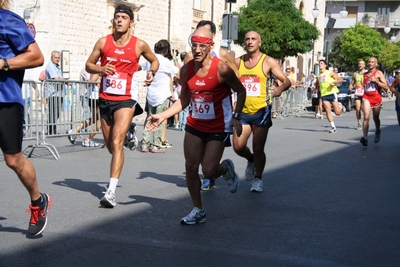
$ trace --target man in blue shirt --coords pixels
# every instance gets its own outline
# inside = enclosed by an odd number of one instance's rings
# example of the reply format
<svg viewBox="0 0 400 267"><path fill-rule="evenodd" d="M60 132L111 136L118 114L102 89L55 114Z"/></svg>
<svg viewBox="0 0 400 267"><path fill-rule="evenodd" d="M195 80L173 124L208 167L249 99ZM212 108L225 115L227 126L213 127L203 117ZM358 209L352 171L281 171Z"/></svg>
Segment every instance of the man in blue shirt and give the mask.
<svg viewBox="0 0 400 267"><path fill-rule="evenodd" d="M51 198L48 194L40 193L37 183L35 169L31 162L21 153L23 134L23 127L24 105L21 89L23 81L24 69L37 67L43 65L44 60L40 49L28 30L25 21L18 15L8 10L10 7L10 0L0 1L0 25L2 25L0 33L0 147L3 153L5 162L17 175L29 193L31 200L29 207L31 214L28 230L29 235L39 235L44 229L47 223L47 214L51 204Z"/></svg>
<svg viewBox="0 0 400 267"><path fill-rule="evenodd" d="M51 56L51 62L47 65L46 70L46 80L56 80L53 82L47 82L45 85L45 96L49 105L48 133L49 135L56 134L56 126L55 124L60 115L60 109L62 105L63 101L63 96L62 98L64 84L57 81L64 80L61 69L59 64L61 56L59 51L52 51Z"/></svg>

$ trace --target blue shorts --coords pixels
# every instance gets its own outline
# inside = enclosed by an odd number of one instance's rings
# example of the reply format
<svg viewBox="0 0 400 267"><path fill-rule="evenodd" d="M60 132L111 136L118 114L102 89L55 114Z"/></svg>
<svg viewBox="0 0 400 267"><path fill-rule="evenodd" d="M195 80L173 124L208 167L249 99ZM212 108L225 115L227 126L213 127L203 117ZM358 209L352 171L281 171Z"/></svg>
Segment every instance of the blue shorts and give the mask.
<svg viewBox="0 0 400 267"><path fill-rule="evenodd" d="M330 103L334 102L338 102L337 94L335 93L332 94L324 96L321 97L323 102L330 102Z"/></svg>
<svg viewBox="0 0 400 267"><path fill-rule="evenodd" d="M230 138L229 137L231 133L224 132L222 133L208 133L200 131L194 128L187 125L185 127L185 131L195 136L200 138L203 142L205 144L209 142L210 141L220 141L226 144L224 145L227 147L231 146Z"/></svg>
<svg viewBox="0 0 400 267"><path fill-rule="evenodd" d="M254 114L247 114L243 113L241 121L242 125L255 125L259 127L265 127L269 128L272 126L271 111L271 105L267 105L265 108L261 109Z"/></svg>

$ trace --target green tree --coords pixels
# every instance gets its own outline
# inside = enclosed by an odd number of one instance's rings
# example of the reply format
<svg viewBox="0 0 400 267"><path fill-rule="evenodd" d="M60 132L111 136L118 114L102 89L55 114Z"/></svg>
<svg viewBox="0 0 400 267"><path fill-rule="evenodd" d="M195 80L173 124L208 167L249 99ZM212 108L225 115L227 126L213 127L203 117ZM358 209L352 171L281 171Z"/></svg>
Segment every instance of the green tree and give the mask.
<svg viewBox="0 0 400 267"><path fill-rule="evenodd" d="M238 14L239 19L238 28L238 39L234 42L239 45L244 46L244 36L249 31L256 31L261 35L262 41L261 51L278 59L282 59L288 56L296 56L300 53L304 53L311 50L313 40L317 39L320 33L316 27L303 18L301 11L295 5L294 0L251 0L248 5L240 8Z"/></svg>
<svg viewBox="0 0 400 267"><path fill-rule="evenodd" d="M368 58L373 57L379 58L384 49L386 40L382 37L380 33L374 29L369 28L368 26L360 23L358 23L354 26L352 26L347 30L345 30L341 39L342 46L341 48L341 52L344 58L346 58L350 61L356 63L361 59L368 60Z"/></svg>
<svg viewBox="0 0 400 267"><path fill-rule="evenodd" d="M382 63L385 69L388 70L392 70L400 68L400 44L398 43L393 44L387 41L385 45L384 49L378 60L379 60L379 63Z"/></svg>
<svg viewBox="0 0 400 267"><path fill-rule="evenodd" d="M329 59L329 64L335 67L337 67L342 71L349 71L351 72L357 69L358 61L354 62L345 57L342 51L342 43L343 31L339 31L335 36L332 42L332 49L330 53L329 54L328 61Z"/></svg>

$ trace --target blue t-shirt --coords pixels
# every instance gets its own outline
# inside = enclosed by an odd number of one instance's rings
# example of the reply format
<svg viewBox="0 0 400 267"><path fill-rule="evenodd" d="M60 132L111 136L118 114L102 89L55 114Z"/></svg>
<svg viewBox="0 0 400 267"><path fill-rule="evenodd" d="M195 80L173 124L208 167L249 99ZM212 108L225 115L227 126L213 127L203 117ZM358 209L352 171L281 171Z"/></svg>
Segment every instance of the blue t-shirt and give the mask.
<svg viewBox="0 0 400 267"><path fill-rule="evenodd" d="M25 21L19 16L11 11L5 10L0 8L0 59L6 59L14 57L22 53L30 44L36 42L27 28ZM24 106L21 89L24 75L24 70L12 70L6 71L0 70L0 103L18 103Z"/></svg>

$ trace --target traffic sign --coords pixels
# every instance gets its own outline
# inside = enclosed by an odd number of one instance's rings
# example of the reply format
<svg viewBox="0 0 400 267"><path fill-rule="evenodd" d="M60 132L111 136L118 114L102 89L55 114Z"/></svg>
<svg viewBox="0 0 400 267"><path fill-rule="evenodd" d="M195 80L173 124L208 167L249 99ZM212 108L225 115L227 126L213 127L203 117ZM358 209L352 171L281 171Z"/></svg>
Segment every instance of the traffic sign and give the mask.
<svg viewBox="0 0 400 267"><path fill-rule="evenodd" d="M33 23L29 23L28 22L27 27L33 38L35 38L36 34L36 30L34 25Z"/></svg>

